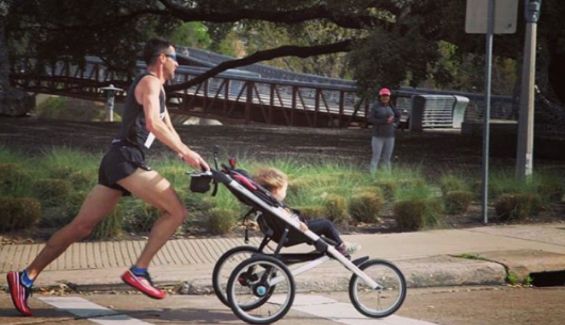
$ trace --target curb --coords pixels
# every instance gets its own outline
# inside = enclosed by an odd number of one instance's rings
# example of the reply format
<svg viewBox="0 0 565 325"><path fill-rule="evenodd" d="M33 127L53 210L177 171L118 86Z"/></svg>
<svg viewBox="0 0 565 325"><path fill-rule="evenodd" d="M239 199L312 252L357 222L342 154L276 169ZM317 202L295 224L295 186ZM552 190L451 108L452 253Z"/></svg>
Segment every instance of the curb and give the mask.
<svg viewBox="0 0 565 325"><path fill-rule="evenodd" d="M404 274L408 288L483 285L502 285L506 284L507 271L504 266L496 262L481 260L468 259L445 255L399 261L394 262ZM296 292L347 292L352 273L339 264L335 263L329 267L320 267L318 270L304 273L295 277ZM96 292L131 293L136 291L116 278L114 281L82 284L68 281L60 281L47 283L35 287L35 291L60 293L81 292ZM204 275L200 274L192 278L182 279L183 278L169 279L162 277L154 283L158 286L164 288L167 292L185 295L197 295L214 294L214 292L209 274ZM5 291L7 286L3 285Z"/></svg>

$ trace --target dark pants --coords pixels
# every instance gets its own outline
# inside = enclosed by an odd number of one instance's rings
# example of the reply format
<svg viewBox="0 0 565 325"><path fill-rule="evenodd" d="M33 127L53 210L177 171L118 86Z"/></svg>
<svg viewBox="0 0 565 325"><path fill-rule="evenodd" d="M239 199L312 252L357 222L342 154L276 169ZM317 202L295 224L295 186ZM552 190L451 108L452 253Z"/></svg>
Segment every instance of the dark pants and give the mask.
<svg viewBox="0 0 565 325"><path fill-rule="evenodd" d="M324 235L323 236L335 242L338 247L342 242L340 235L336 227L330 220L326 219L317 219L315 220L310 220L306 222L307 225L310 230L320 236ZM308 242L308 238L300 232L294 229L290 229L285 246L290 246L295 245L301 243Z"/></svg>
<svg viewBox="0 0 565 325"><path fill-rule="evenodd" d="M340 235L336 227L330 220L326 219L317 219L315 220L311 220L306 223L310 230L318 235L322 235L331 240L335 242L338 247L342 242Z"/></svg>

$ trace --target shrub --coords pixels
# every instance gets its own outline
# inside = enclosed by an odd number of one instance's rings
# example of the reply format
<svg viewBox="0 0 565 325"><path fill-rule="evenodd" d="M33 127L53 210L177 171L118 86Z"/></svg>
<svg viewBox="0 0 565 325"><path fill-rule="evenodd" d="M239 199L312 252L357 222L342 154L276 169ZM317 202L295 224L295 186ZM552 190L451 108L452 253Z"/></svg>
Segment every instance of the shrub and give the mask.
<svg viewBox="0 0 565 325"><path fill-rule="evenodd" d="M300 211L301 215L306 218L310 218L313 219L325 217L324 213L325 211L324 207L322 206L310 205L312 206L300 206L296 208Z"/></svg>
<svg viewBox="0 0 565 325"><path fill-rule="evenodd" d="M72 192L68 197L66 201L62 204L56 206L44 207L43 211L43 215L41 221L40 226L49 227L56 227L58 228L67 224L71 222L73 218L77 215L81 207L83 202L86 195L84 192Z"/></svg>
<svg viewBox="0 0 565 325"><path fill-rule="evenodd" d="M393 209L398 228L402 231L413 231L421 229L423 227L424 221L423 217L425 210L425 204L424 200L412 200L408 201L402 201L396 202Z"/></svg>
<svg viewBox="0 0 565 325"><path fill-rule="evenodd" d="M498 198L501 194L524 193L535 193L537 190L537 183L533 180L522 180L516 179L515 174L510 174L506 171L502 172L498 171L494 172L489 182L489 198Z"/></svg>
<svg viewBox="0 0 565 325"><path fill-rule="evenodd" d="M535 193L510 193L508 194L503 194L496 199L494 204L495 206L496 215L500 218L501 221L516 220L522 220L535 215L541 210L542 202L539 194Z"/></svg>
<svg viewBox="0 0 565 325"><path fill-rule="evenodd" d="M473 193L466 191L450 191L445 194L444 199L445 210L449 214L455 214L462 213L466 212L473 198Z"/></svg>
<svg viewBox="0 0 565 325"><path fill-rule="evenodd" d="M346 212L347 211L347 207L345 198L341 196L333 194L330 194L325 197L323 204L324 215L329 219L334 222L338 224L347 224L349 220L349 217Z"/></svg>
<svg viewBox="0 0 565 325"><path fill-rule="evenodd" d="M41 219L41 204L37 199L31 198L22 198L0 197L0 231L10 231L29 227L34 225Z"/></svg>
<svg viewBox="0 0 565 325"><path fill-rule="evenodd" d="M401 231L412 231L421 229L425 227L432 227L442 223L440 217L443 210L440 199L434 198L427 198L429 199L415 198L417 199L405 200L396 202L393 208L395 218L398 226Z"/></svg>
<svg viewBox="0 0 565 325"><path fill-rule="evenodd" d="M5 164L0 164L0 193L3 193L11 195L16 195L21 194L26 191L26 189L31 181L31 176L19 166L13 163L7 163Z"/></svg>
<svg viewBox="0 0 565 325"><path fill-rule="evenodd" d="M129 232L139 233L148 232L150 231L154 223L160 216L160 210L142 201L126 200L121 205L119 210L124 211L123 218L124 229Z"/></svg>
<svg viewBox="0 0 565 325"><path fill-rule="evenodd" d="M219 235L228 233L235 225L237 218L237 213L232 210L221 208L213 208L208 211L208 220L207 227L209 231L213 234Z"/></svg>
<svg viewBox="0 0 565 325"><path fill-rule="evenodd" d="M214 206L213 202L205 200L203 195L198 195L197 193L187 192L181 190L177 190L179 196L189 211L189 215L197 211L206 211L210 209Z"/></svg>
<svg viewBox="0 0 565 325"><path fill-rule="evenodd" d="M384 180L376 182L376 186L381 190L384 197L387 201L392 201L394 198L396 191L398 188L398 184L396 181L392 180Z"/></svg>
<svg viewBox="0 0 565 325"><path fill-rule="evenodd" d="M289 194L294 195L298 195L309 189L313 187L313 183L312 179L304 178L299 178L295 179L291 179L289 180L288 189Z"/></svg>
<svg viewBox="0 0 565 325"><path fill-rule="evenodd" d="M537 193L539 193L542 199L546 200L550 202L559 202L562 198L565 190L565 186L563 184L563 180L556 178L543 177L539 182L537 186Z"/></svg>
<svg viewBox="0 0 565 325"><path fill-rule="evenodd" d="M119 205L96 226L91 235L91 238L97 240L113 239L117 237L122 234L122 229L123 219L121 211L121 207Z"/></svg>
<svg viewBox="0 0 565 325"><path fill-rule="evenodd" d="M34 195L41 201L43 205L48 207L60 205L64 204L70 195L72 190L72 186L68 181L60 179L42 179L34 182Z"/></svg>
<svg viewBox="0 0 565 325"><path fill-rule="evenodd" d="M75 166L63 165L57 165L55 166L49 166L49 175L53 178L59 179L68 178L72 173L76 172L76 168ZM71 153L67 153L68 156Z"/></svg>
<svg viewBox="0 0 565 325"><path fill-rule="evenodd" d="M68 175L68 179L72 186L75 190L85 190L90 187L93 186L97 179L97 178L92 172L80 171L76 171L74 172L73 172Z"/></svg>
<svg viewBox="0 0 565 325"><path fill-rule="evenodd" d="M465 180L463 178L450 174L441 176L440 181L439 179L439 184L441 191L444 196L449 192L457 191L459 192L464 191L468 191L470 186L466 184Z"/></svg>
<svg viewBox="0 0 565 325"><path fill-rule="evenodd" d="M352 217L357 221L370 223L378 221L378 216L384 204L384 200L380 194L368 192L368 193L357 194L351 197L349 204L349 212Z"/></svg>

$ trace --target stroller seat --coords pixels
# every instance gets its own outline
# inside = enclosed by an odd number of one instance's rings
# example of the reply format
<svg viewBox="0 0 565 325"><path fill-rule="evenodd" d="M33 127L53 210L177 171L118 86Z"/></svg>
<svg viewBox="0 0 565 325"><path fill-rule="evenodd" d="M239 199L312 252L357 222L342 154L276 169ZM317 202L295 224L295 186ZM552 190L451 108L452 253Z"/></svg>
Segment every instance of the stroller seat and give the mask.
<svg viewBox="0 0 565 325"><path fill-rule="evenodd" d="M257 218L257 222L262 233L269 238L279 244L287 228L288 230L286 238L282 246L287 247L303 243L312 244L311 240L302 233L275 216L247 198L239 194L232 191L242 203L252 206L257 211L262 212ZM251 192L257 197L263 201L274 207L284 207L284 204L275 199L269 191L261 186L251 179L245 170L238 169L232 171L232 178Z"/></svg>

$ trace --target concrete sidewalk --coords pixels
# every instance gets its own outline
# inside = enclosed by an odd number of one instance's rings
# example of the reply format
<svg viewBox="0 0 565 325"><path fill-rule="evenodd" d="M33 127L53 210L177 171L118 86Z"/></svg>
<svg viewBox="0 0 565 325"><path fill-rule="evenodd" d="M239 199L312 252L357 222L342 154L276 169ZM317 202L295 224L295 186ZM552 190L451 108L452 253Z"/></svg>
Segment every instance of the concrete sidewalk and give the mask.
<svg viewBox="0 0 565 325"><path fill-rule="evenodd" d="M532 273L554 271L565 271L565 223L499 226L490 226L451 230L437 230L406 233L362 235L345 235L344 240L361 244L362 248L353 257L368 256L392 261L400 268L406 277L409 287L493 284L503 284L509 272L522 279ZM120 290L128 288L120 281L120 275L132 264L144 245L144 241L114 241L110 242L88 242L75 244L45 270L36 282L36 287L45 289L67 287L78 291L99 290ZM169 241L155 258L150 270L156 283L184 293L212 293L211 276L213 267L219 256L230 248L244 244L243 238L211 238L207 239L178 239ZM309 291L346 290L351 273L333 260L296 277L297 291ZM43 245L32 244L28 245L8 245L0 247L0 286L7 287L5 274L9 271L23 269L36 255ZM310 251L311 247L301 245L283 250L287 252ZM261 238L251 238L250 244L257 246Z"/></svg>

